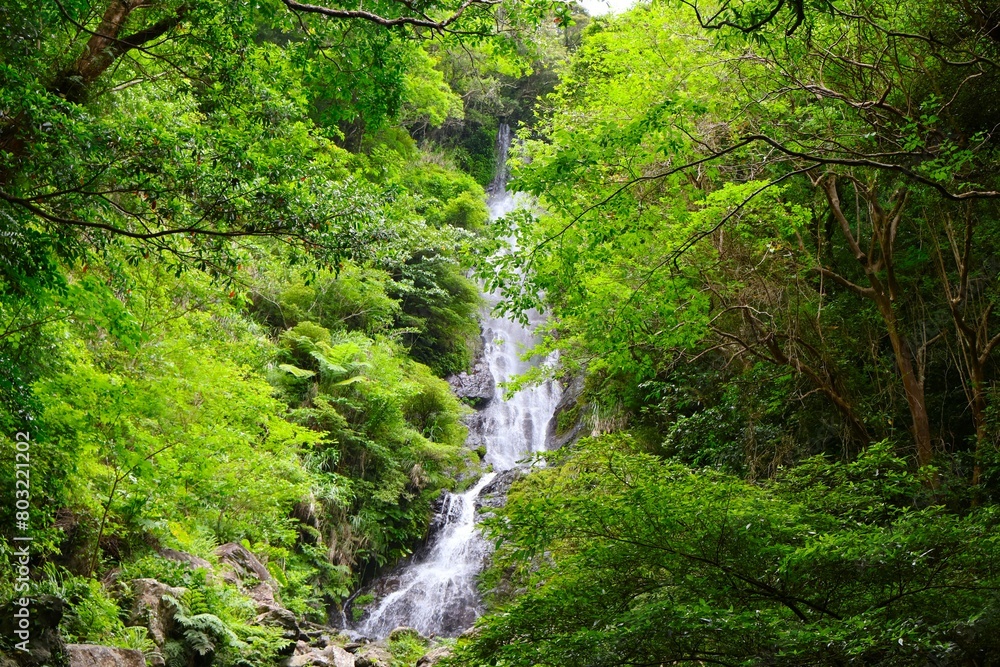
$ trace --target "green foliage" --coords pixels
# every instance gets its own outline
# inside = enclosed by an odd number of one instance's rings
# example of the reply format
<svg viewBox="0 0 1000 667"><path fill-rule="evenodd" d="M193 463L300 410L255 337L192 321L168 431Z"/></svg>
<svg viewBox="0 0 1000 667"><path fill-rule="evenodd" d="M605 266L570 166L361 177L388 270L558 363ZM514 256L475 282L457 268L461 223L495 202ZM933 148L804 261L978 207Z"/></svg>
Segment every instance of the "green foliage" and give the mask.
<svg viewBox="0 0 1000 667"><path fill-rule="evenodd" d="M390 667L408 667L415 664L417 660L427 652L427 643L417 632L394 632L387 643L391 658Z"/></svg>
<svg viewBox="0 0 1000 667"><path fill-rule="evenodd" d="M476 286L464 276L460 266L454 259L433 252L419 252L398 268L397 292L403 309L398 324L406 329L402 340L414 358L426 364L439 375L461 372L470 368L474 350L479 344L478 314L480 299Z"/></svg>
<svg viewBox="0 0 1000 667"><path fill-rule="evenodd" d="M356 623L360 621L364 615L366 606L374 601L374 594L364 594L353 599L351 607L352 620Z"/></svg>
<svg viewBox="0 0 1000 667"><path fill-rule="evenodd" d="M923 480L884 444L874 445L852 464L813 459L760 487L710 470L694 470L638 452L626 435L587 441L560 466L537 472L515 485L506 507L489 524L499 549L487 583L494 587L495 613L484 618L474 636L460 644L458 665L589 665L635 663L782 665L860 663L871 665L900 665L938 661L993 660L996 655L996 541L991 537L997 516L992 507L955 515L935 503Z"/></svg>
<svg viewBox="0 0 1000 667"><path fill-rule="evenodd" d="M371 558L386 563L408 553L409 545L424 533L430 495L447 481L446 473L459 462L466 431L458 420L463 410L445 382L433 376L427 368L406 358L402 351L386 340L376 341L355 333L332 337L329 331L306 321L283 333L283 344L291 364L281 364L282 373L276 380L293 406L291 420L325 434L324 444L316 447L308 462L324 488L313 492L322 509L319 530L330 532L328 542L339 545L338 561L347 564ZM353 529L345 535L343 521L348 521Z"/></svg>
<svg viewBox="0 0 1000 667"><path fill-rule="evenodd" d="M406 187L417 196L417 212L425 216L430 224L437 226L447 224L476 232L488 219L483 188L468 175L430 162L415 163L403 176L402 180Z"/></svg>
<svg viewBox="0 0 1000 667"><path fill-rule="evenodd" d="M560 82L539 108L545 112L531 132L524 132L514 167L515 185L539 197L544 214L515 213L493 227L495 239L513 235L520 252L500 253L483 244L480 277L506 297L500 309L516 314L537 306L550 312L546 335L536 351L559 354L562 374L587 374L585 402L648 435L648 448L761 479L811 454L824 452L850 459L874 440L888 439L926 465L936 456L961 469L980 494L995 494L982 485L985 458L995 447L986 416L996 364L989 342L997 331L993 274L984 268L996 258L995 154L982 132L995 111L963 84L957 52L989 59L994 40L982 40L975 6L943 0L929 3L700 3L700 22L688 3L654 3L589 23L579 47L559 70ZM867 106L876 97L870 76L881 77L892 120ZM981 72L983 91L1000 82L1000 70L991 65ZM791 38L779 33L795 22L793 7L804 8L803 21ZM951 25L952 42L928 39ZM892 65L878 59L895 48ZM704 21L719 29L706 34ZM951 354L964 349L962 363Z"/></svg>

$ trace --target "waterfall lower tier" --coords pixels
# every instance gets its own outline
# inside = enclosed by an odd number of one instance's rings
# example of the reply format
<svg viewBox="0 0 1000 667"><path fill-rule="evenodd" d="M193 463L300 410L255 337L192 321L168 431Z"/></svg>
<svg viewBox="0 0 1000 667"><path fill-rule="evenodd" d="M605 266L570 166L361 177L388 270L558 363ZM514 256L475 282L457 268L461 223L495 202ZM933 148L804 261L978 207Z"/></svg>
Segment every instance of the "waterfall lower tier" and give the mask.
<svg viewBox="0 0 1000 667"><path fill-rule="evenodd" d="M454 630L470 627L480 612L476 578L487 555L486 542L476 536L475 515L475 500L484 486L491 482L496 473L488 473L470 490L462 494L447 494L438 518L442 522L423 557L419 556L399 573L396 590L382 599L359 630L366 637L383 637L399 626L412 627L426 636L451 634Z"/></svg>
<svg viewBox="0 0 1000 667"><path fill-rule="evenodd" d="M390 573L378 588L393 590L376 602L356 630L362 636L382 638L398 626L412 627L425 635L455 636L470 627L482 611L477 579L489 555L489 545L482 537L476 525L476 500L498 473L520 466L527 457L545 450L555 410L562 390L554 381L539 385L525 388L505 400L500 390L474 416L470 423L470 442L486 447L485 463L493 469L481 477L476 485L462 494L445 494L434 521L432 534L427 547L410 561ZM528 328L507 318L495 318L488 314L499 298L494 295L486 295L488 310L482 314L484 345L483 362L494 383L502 383L529 370L536 363L553 363L549 360L524 361L521 356L538 342L533 332L542 317L530 312ZM498 155L496 173L490 188L489 208L493 219L506 215L515 207L514 197L506 190L507 175L506 164L511 130L502 123L498 137Z"/></svg>

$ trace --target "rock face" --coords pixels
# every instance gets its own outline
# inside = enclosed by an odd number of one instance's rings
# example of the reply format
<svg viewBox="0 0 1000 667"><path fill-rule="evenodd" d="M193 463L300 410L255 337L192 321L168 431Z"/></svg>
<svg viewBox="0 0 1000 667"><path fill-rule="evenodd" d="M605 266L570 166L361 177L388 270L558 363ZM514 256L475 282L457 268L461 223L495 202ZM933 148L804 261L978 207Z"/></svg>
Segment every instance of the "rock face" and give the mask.
<svg viewBox="0 0 1000 667"><path fill-rule="evenodd" d="M455 393L460 399L464 399L477 409L482 409L494 398L496 391L496 381L487 364L483 358L478 358L473 367L471 373L463 372L448 377L447 380Z"/></svg>
<svg viewBox="0 0 1000 667"><path fill-rule="evenodd" d="M548 434L545 447L550 451L559 449L568 444L574 442L585 434L586 421L581 415L580 397L584 389L584 375L578 375L570 380L565 386L560 400L555 409L551 420L548 426ZM560 432L559 425L560 418L565 422L564 429ZM576 414L571 413L575 410Z"/></svg>
<svg viewBox="0 0 1000 667"><path fill-rule="evenodd" d="M69 667L145 667L146 663L142 653L138 650L114 648L105 646L80 644L70 644L66 646Z"/></svg>
<svg viewBox="0 0 1000 667"><path fill-rule="evenodd" d="M483 488L476 500L476 509L478 513L488 513L493 509L501 507L505 504L508 492L513 482L524 476L525 470L518 468L514 468L498 473L492 481Z"/></svg>
<svg viewBox="0 0 1000 667"><path fill-rule="evenodd" d="M139 625L147 628L151 639L161 651L174 626L175 607L166 600L167 595L179 601L187 589L176 587L171 587L154 579L141 578L131 581L134 600L130 614L130 625ZM155 667L162 667L165 663L162 656L156 655L149 663Z"/></svg>

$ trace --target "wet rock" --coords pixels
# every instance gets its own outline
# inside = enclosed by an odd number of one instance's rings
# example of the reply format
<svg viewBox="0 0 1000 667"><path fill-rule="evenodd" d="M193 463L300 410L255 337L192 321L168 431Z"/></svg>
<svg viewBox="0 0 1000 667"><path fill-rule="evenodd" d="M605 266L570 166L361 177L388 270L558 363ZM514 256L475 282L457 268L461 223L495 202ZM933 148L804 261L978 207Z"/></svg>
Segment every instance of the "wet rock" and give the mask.
<svg viewBox="0 0 1000 667"><path fill-rule="evenodd" d="M525 472L523 469L516 468L499 472L493 480L483 488L476 500L476 507L477 513L487 513L491 510L504 506L509 489L514 482L524 476Z"/></svg>
<svg viewBox="0 0 1000 667"><path fill-rule="evenodd" d="M577 440L585 435L586 421L583 417L583 406L579 400L584 390L584 378L582 374L572 378L565 386L559 402L556 406L547 428L546 449L550 451L559 449ZM563 424L563 428L558 427L561 420Z"/></svg>
<svg viewBox="0 0 1000 667"><path fill-rule="evenodd" d="M433 540L437 533L447 525L456 521L460 517L462 510L462 505L460 500L456 500L458 496L443 489L439 496L432 504L433 515L430 524L428 534L428 543ZM417 553L419 557L423 553Z"/></svg>
<svg viewBox="0 0 1000 667"><path fill-rule="evenodd" d="M338 646L332 645L321 649L312 649L305 653L293 655L285 663L286 667L304 667L311 666L334 667L355 667L355 657Z"/></svg>
<svg viewBox="0 0 1000 667"><path fill-rule="evenodd" d="M469 432L465 444L469 449L478 451L482 450L484 453L487 445L485 434L489 430L487 421L489 417L487 413L480 411L465 416L462 421L467 427Z"/></svg>
<svg viewBox="0 0 1000 667"><path fill-rule="evenodd" d="M416 663L416 667L431 667L438 664L443 659L451 655L451 648L446 646L441 646L430 651L419 659Z"/></svg>
<svg viewBox="0 0 1000 667"><path fill-rule="evenodd" d="M476 360L471 372L463 372L448 377L447 379L455 394L478 410L484 408L494 397L496 393L496 381L485 360L481 358Z"/></svg>
<svg viewBox="0 0 1000 667"><path fill-rule="evenodd" d="M130 585L134 599L130 613L129 625L138 625L147 628L150 638L161 651L174 626L175 606L168 601L168 596L178 601L187 590L180 587L172 587L157 580L148 578L132 580ZM163 658L158 655L150 659L150 665L160 667L165 664Z"/></svg>
<svg viewBox="0 0 1000 667"><path fill-rule="evenodd" d="M32 600L29 607L30 633L27 652L16 650L12 651L11 661L7 663L24 667L38 667L64 664L65 646L57 628L64 614L64 603L57 596L43 595ZM13 601L0 608L0 631L5 639L15 644L23 640L16 634L19 629L19 619L14 615L21 612L23 607L14 605Z"/></svg>
<svg viewBox="0 0 1000 667"><path fill-rule="evenodd" d="M376 643L371 643L361 646L355 653L356 667L391 667L392 656L386 648Z"/></svg>
<svg viewBox="0 0 1000 667"><path fill-rule="evenodd" d="M66 645L67 667L145 667L146 663L142 652L134 649L124 649L98 645L76 644Z"/></svg>

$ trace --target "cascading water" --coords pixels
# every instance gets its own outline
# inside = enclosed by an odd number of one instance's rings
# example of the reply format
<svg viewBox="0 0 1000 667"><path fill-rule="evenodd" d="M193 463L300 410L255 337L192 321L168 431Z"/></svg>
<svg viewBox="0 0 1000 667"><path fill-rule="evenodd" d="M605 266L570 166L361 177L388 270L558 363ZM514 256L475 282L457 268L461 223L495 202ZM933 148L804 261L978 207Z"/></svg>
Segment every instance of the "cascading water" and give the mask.
<svg viewBox="0 0 1000 667"><path fill-rule="evenodd" d="M512 469L532 453L544 451L552 418L562 391L556 382L548 382L520 390L506 401L498 391L470 424L470 440L484 443L486 448L485 462L493 467L472 488L461 494L446 494L434 522L432 536L426 549L393 574L395 590L382 598L357 629L360 635L377 638L384 637L396 627L409 626L425 635L454 636L471 626L482 610L476 580L488 556L489 548L476 526L476 499L500 472ZM532 329L542 320L537 313L529 313L529 328L509 319L492 317L489 313L500 297L486 294L487 310L483 313L484 363L495 382L504 382L528 370L533 362L521 360L521 354L537 343ZM498 157L494 179L489 188L489 208L493 220L506 214L515 208L514 198L506 189L508 174L506 165L510 143L510 128L502 123L498 135Z"/></svg>

